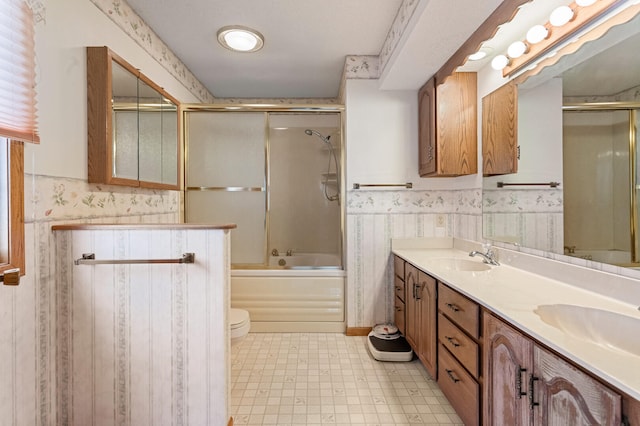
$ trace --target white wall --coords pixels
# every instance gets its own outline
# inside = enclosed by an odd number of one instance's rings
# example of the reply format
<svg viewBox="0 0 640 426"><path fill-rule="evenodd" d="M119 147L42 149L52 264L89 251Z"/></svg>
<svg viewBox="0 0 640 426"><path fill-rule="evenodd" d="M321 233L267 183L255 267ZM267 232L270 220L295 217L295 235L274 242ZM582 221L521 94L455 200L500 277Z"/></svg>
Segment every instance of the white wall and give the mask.
<svg viewBox="0 0 640 426"><path fill-rule="evenodd" d="M29 173L87 179L87 166L86 63L85 46L107 46L157 83L181 102L196 102L196 98L91 2L87 0L51 0L46 2L46 21L38 23L36 27L36 48L38 68L38 100L41 146L27 148L25 170Z"/></svg>

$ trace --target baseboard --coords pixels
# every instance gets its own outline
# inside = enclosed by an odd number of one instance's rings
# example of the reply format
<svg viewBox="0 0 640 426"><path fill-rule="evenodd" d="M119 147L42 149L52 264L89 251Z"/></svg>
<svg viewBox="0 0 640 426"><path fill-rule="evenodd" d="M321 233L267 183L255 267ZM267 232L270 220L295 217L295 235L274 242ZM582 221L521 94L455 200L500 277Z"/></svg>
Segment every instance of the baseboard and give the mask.
<svg viewBox="0 0 640 426"><path fill-rule="evenodd" d="M347 327L346 331L346 335L349 336L366 336L372 331L372 327Z"/></svg>

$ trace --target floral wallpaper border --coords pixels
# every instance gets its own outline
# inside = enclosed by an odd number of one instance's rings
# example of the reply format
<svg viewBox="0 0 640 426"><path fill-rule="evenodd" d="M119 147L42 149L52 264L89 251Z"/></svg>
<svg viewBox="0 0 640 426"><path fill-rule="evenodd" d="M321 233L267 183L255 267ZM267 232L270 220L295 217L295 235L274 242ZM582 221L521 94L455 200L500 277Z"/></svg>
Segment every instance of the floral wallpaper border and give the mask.
<svg viewBox="0 0 640 426"><path fill-rule="evenodd" d="M513 190L497 189L484 189L482 203L484 211L490 213L563 213L563 191L560 189Z"/></svg>
<svg viewBox="0 0 640 426"><path fill-rule="evenodd" d="M350 190L347 195L346 210L347 214L383 214L396 213L400 214L407 213L453 213L477 215L482 213L482 198L481 189L467 189L465 190L377 190Z"/></svg>
<svg viewBox="0 0 640 426"><path fill-rule="evenodd" d="M415 11L419 3L419 0L404 0L401 5L395 19L379 54L379 66L380 70L384 70L393 52L396 48L400 39L406 30L409 22Z"/></svg>
<svg viewBox="0 0 640 426"><path fill-rule="evenodd" d="M175 214L177 219L180 211L180 191L174 191L124 187L108 185L88 184L86 180L35 175L26 175L25 182L34 182L34 188L31 199L25 200L25 222L49 221L129 216L154 215L169 213Z"/></svg>

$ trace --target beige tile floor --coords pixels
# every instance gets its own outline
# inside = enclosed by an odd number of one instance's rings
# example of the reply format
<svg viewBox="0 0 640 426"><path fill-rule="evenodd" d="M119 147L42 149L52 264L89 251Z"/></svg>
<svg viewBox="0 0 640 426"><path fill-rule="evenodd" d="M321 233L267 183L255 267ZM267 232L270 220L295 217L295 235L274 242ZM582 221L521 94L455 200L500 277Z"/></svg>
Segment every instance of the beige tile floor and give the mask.
<svg viewBox="0 0 640 426"><path fill-rule="evenodd" d="M348 337L342 334L326 333L250 333L245 340L232 348L231 395L231 410L235 425L368 425L462 425L461 421L435 383L418 360L407 362L380 362L373 359L366 348L366 337Z"/></svg>

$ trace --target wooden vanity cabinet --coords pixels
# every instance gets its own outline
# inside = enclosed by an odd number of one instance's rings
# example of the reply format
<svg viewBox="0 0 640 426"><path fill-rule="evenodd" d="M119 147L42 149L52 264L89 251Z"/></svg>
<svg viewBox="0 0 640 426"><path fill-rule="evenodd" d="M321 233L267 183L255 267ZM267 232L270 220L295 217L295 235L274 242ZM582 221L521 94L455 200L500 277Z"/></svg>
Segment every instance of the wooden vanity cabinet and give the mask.
<svg viewBox="0 0 640 426"><path fill-rule="evenodd" d="M436 280L432 277L406 262L405 267L406 310L405 337L418 357L422 362L429 374L435 379L437 374L436 301Z"/></svg>
<svg viewBox="0 0 640 426"><path fill-rule="evenodd" d="M484 378L483 386L484 404L483 420L485 425L545 425L552 424L617 425L621 424L621 396L611 389L573 365L539 345L530 338L489 313L483 312L484 334Z"/></svg>
<svg viewBox="0 0 640 426"><path fill-rule="evenodd" d="M439 344L438 353L438 383L441 389L459 416L467 426L480 424L481 378L480 348L482 343L480 329L480 305L440 282L438 288L438 340Z"/></svg>
<svg viewBox="0 0 640 426"><path fill-rule="evenodd" d="M401 258L395 255L394 260L394 321L400 332L404 335L406 334L405 321L406 321L405 316L405 261Z"/></svg>
<svg viewBox="0 0 640 426"><path fill-rule="evenodd" d="M514 82L510 81L482 99L482 141L483 175L487 176L517 173L518 169L517 109L517 87Z"/></svg>
<svg viewBox="0 0 640 426"><path fill-rule="evenodd" d="M469 72L454 73L441 83L432 78L423 85L418 93L419 135L419 172L421 177L459 176L477 173L477 74Z"/></svg>

